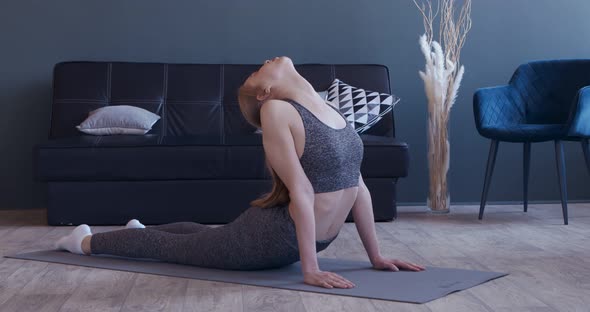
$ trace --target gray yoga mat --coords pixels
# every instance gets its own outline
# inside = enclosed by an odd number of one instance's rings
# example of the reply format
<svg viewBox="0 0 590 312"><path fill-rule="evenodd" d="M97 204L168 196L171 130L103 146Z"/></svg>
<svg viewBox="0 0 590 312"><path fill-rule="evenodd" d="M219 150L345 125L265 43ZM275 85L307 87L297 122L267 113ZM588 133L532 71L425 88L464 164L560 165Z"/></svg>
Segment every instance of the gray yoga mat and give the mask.
<svg viewBox="0 0 590 312"><path fill-rule="evenodd" d="M216 281L303 291L414 303L424 303L444 296L451 293L469 288L493 279L508 275L504 273L434 267L428 267L423 271L419 272L405 271L383 271L371 269L371 262L345 260L319 257L318 262L321 269L325 271L332 271L355 283L356 287L349 289L330 289L312 286L303 283L299 262L277 269L250 271L238 271L211 269L163 262L150 259L135 259L106 255L97 255L89 256L73 254L66 251L49 250L31 252L4 256L10 258L41 261L125 271L204 280Z"/></svg>

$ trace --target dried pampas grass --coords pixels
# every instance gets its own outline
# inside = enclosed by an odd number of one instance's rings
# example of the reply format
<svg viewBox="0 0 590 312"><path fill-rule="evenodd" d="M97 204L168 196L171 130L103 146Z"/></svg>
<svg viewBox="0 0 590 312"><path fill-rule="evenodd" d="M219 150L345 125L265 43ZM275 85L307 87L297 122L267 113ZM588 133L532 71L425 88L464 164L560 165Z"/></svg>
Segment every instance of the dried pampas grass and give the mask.
<svg viewBox="0 0 590 312"><path fill-rule="evenodd" d="M425 70L418 72L424 83L428 104L428 123L427 128L428 144L429 190L427 205L433 212L450 212L450 195L447 181L450 159L450 148L448 130L450 111L455 102L464 73L464 66L460 65L460 53L471 26L471 0L464 0L459 13L455 11L455 0L438 0L436 10L432 5L432 0L426 0L419 4L417 0L413 0L422 14L425 29L425 33L419 39L420 48L425 57ZM439 42L434 40L434 22L440 14L439 37Z"/></svg>

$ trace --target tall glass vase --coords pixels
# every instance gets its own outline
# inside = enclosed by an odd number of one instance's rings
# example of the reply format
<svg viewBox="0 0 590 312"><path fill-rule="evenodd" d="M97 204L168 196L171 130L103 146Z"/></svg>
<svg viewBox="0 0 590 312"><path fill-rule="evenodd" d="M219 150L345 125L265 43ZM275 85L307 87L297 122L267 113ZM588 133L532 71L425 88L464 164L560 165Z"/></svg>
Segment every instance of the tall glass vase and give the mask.
<svg viewBox="0 0 590 312"><path fill-rule="evenodd" d="M446 114L429 114L427 129L428 150L429 186L429 190L427 200L427 207L433 213L450 213L450 196L448 180L448 172L450 161L450 150L448 124L448 118L442 118Z"/></svg>

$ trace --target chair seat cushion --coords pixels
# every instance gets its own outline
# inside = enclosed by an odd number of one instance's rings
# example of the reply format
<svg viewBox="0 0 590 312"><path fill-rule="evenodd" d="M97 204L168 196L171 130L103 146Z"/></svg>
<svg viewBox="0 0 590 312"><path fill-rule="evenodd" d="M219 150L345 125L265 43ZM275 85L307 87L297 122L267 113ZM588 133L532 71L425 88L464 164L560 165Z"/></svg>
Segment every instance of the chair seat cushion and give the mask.
<svg viewBox="0 0 590 312"><path fill-rule="evenodd" d="M567 132L567 128L562 124L505 124L500 127L484 127L481 132L484 137L501 141L516 142L538 142L554 140L562 138Z"/></svg>
<svg viewBox="0 0 590 312"><path fill-rule="evenodd" d="M163 136L147 134L142 136L128 135L104 136L93 136L85 135L51 140L35 146L34 160L36 179L43 181L61 181L132 180L237 179L271 179L266 172L261 136L256 134L227 136L223 138L218 136ZM407 144L394 138L365 134L361 134L364 144L364 156L361 168L362 176L368 178L394 178L407 176L409 158Z"/></svg>

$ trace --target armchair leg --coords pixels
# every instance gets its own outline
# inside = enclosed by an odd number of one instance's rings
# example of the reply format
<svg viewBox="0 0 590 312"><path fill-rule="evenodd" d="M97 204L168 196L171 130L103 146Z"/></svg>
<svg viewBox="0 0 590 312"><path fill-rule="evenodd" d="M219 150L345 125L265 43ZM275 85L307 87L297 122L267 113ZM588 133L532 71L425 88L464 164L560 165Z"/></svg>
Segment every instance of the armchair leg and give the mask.
<svg viewBox="0 0 590 312"><path fill-rule="evenodd" d="M567 202L567 190L566 177L564 155L563 144L561 140L556 140L555 143L556 162L557 166L559 184L560 186L560 191L564 222L564 224L568 225Z"/></svg>
<svg viewBox="0 0 590 312"><path fill-rule="evenodd" d="M583 138L581 141L586 164L587 168L590 174L590 139L586 138Z"/></svg>
<svg viewBox="0 0 590 312"><path fill-rule="evenodd" d="M528 200L528 183L529 177L530 161L531 143L529 142L525 142L524 144L523 159L523 182L524 212L527 212Z"/></svg>
<svg viewBox="0 0 590 312"><path fill-rule="evenodd" d="M482 219L490 183L495 163L499 142L498 140L492 140L491 143L487 163L486 169L483 189L481 199L479 215L478 219L480 220Z"/></svg>

